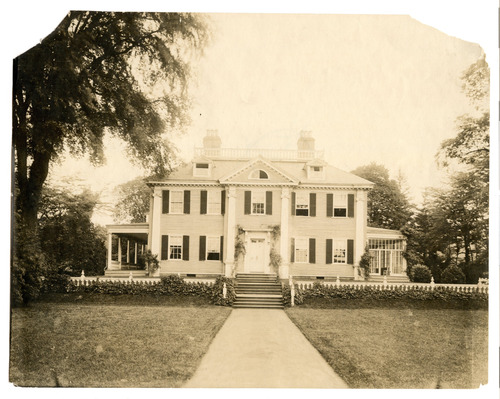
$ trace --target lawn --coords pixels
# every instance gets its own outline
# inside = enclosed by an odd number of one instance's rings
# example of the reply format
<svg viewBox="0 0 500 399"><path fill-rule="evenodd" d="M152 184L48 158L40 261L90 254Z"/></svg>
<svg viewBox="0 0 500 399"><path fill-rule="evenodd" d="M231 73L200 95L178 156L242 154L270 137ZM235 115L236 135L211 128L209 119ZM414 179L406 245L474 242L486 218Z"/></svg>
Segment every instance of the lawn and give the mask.
<svg viewBox="0 0 500 399"><path fill-rule="evenodd" d="M231 312L231 308L211 306L144 306L117 304L46 302L34 304L27 308L13 309L11 322L10 381L19 386L121 387L179 387L192 376L213 338Z"/></svg>
<svg viewBox="0 0 500 399"><path fill-rule="evenodd" d="M487 383L487 367L488 345L487 341L488 311L482 310L432 309L318 309L296 307L287 309L287 314L339 375L353 388L456 388L476 388Z"/></svg>

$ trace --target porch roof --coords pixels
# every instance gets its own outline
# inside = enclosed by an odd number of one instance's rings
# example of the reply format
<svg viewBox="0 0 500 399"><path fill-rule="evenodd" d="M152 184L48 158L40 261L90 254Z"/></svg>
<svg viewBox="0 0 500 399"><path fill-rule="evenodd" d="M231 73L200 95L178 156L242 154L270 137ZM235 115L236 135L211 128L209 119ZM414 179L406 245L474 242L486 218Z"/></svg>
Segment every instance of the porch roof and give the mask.
<svg viewBox="0 0 500 399"><path fill-rule="evenodd" d="M371 227L367 226L367 237L370 239L405 239L405 236L398 230L394 230L381 228Z"/></svg>
<svg viewBox="0 0 500 399"><path fill-rule="evenodd" d="M106 229L108 234L115 234L137 239L142 240L146 240L149 232L149 223L131 223L129 224L114 224L106 225Z"/></svg>

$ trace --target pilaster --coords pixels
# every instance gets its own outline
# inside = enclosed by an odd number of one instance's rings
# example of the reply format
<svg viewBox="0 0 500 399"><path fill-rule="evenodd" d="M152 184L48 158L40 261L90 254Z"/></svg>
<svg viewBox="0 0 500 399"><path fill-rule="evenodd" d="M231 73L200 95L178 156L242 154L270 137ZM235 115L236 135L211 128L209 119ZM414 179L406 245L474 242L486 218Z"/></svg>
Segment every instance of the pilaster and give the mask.
<svg viewBox="0 0 500 399"><path fill-rule="evenodd" d="M281 217L280 240L280 254L282 259L282 263L280 267L279 273L279 277L286 280L289 276L289 258L290 260L288 241L289 243L289 226L290 204L290 189L287 187L283 187L281 197Z"/></svg>
<svg viewBox="0 0 500 399"><path fill-rule="evenodd" d="M226 190L227 194L227 227L226 236L227 248L225 264L224 273L226 277L232 277L235 262L234 255L235 240L236 228L236 187L230 187Z"/></svg>

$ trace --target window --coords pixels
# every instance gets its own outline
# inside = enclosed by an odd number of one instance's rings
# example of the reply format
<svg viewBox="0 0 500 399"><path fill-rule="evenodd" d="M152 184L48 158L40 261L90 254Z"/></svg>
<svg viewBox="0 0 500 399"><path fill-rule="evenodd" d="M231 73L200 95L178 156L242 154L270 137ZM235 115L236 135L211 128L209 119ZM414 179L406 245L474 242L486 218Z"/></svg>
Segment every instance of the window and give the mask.
<svg viewBox="0 0 500 399"><path fill-rule="evenodd" d="M252 192L251 196L252 200L251 204L252 206L252 214L262 215L265 214L265 207L266 193L262 191L254 191L256 192Z"/></svg>
<svg viewBox="0 0 500 399"><path fill-rule="evenodd" d="M206 259L209 260L220 260L220 237L207 237L206 246L207 246L207 250Z"/></svg>
<svg viewBox="0 0 500 399"><path fill-rule="evenodd" d="M347 244L346 240L334 240L333 243L333 263L343 263L345 264L347 260Z"/></svg>
<svg viewBox="0 0 500 399"><path fill-rule="evenodd" d="M183 212L183 204L184 192L182 191L171 191L170 194L170 213L177 214L182 214Z"/></svg>
<svg viewBox="0 0 500 399"><path fill-rule="evenodd" d="M250 179L267 179L269 178L267 172L266 172L263 170L253 170L250 175Z"/></svg>
<svg viewBox="0 0 500 399"><path fill-rule="evenodd" d="M334 194L333 199L333 216L336 217L346 217L347 215L347 194Z"/></svg>
<svg viewBox="0 0 500 399"><path fill-rule="evenodd" d="M210 214L221 214L221 195L220 191L209 191L208 193L207 208L207 213Z"/></svg>
<svg viewBox="0 0 500 399"><path fill-rule="evenodd" d="M170 236L169 254L168 258L172 260L181 260L182 258L182 249L183 237L181 236Z"/></svg>
<svg viewBox="0 0 500 399"><path fill-rule="evenodd" d="M309 214L309 194L306 192L298 191L296 194L296 205L295 214L298 216L308 216Z"/></svg>
<svg viewBox="0 0 500 399"><path fill-rule="evenodd" d="M295 241L295 263L308 263L309 242L308 238L296 238Z"/></svg>
<svg viewBox="0 0 500 399"><path fill-rule="evenodd" d="M369 242L370 264L370 272L376 274L403 274L405 270L403 254L404 250L404 241L400 239L370 239Z"/></svg>
<svg viewBox="0 0 500 399"><path fill-rule="evenodd" d="M194 176L200 177L204 177L209 176L210 172L210 165L207 163L195 163L194 168Z"/></svg>

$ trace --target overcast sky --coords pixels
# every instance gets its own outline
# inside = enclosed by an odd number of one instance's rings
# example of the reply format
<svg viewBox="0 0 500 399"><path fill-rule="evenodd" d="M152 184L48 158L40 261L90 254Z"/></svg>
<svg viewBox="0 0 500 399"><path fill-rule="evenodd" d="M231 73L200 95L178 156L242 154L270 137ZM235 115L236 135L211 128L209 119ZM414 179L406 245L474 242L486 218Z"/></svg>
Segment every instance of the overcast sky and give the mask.
<svg viewBox="0 0 500 399"><path fill-rule="evenodd" d="M214 14L210 17L214 30L214 39L197 65L197 79L192 88L193 104L192 116L193 122L186 135L173 137L182 158L188 161L192 156L194 146L200 146L207 129L218 129L224 147L282 148L295 149L300 130L310 130L316 140L316 149L325 149L325 161L346 171L374 162L385 165L395 178L400 170L406 178L412 198L417 204L425 187L442 185L443 174L436 167L435 156L441 141L455 135L455 119L470 110L470 105L462 93L460 74L481 56L483 51L479 45L455 38L405 15L314 15ZM52 168L52 179L70 176L81 178L82 182L101 192L103 201L112 203L112 187L143 173L128 162L118 141L108 141L106 166L94 170L85 160L69 160ZM105 224L112 221L100 214L95 219Z"/></svg>

